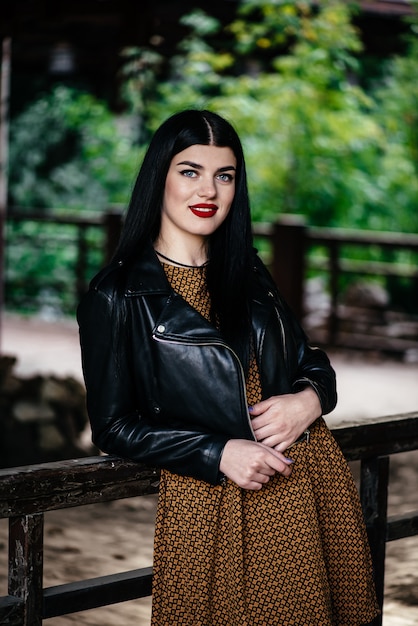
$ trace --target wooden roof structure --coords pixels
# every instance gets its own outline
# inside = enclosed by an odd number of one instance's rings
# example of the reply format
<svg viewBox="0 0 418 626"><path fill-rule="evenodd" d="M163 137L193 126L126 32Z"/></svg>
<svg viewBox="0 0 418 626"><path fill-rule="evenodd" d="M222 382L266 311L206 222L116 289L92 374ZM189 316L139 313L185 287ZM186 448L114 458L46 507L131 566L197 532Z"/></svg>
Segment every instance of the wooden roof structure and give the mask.
<svg viewBox="0 0 418 626"><path fill-rule="evenodd" d="M71 74L81 77L95 94L108 100L111 105L115 105L116 94L119 89L117 71L121 64L120 49L132 46L145 46L158 42L158 49L164 54L171 54L184 31L179 22L180 17L198 6L209 13L226 21L233 18L239 0L214 0L199 2L191 0L14 0L0 7L0 37L9 36L12 41L12 58L13 76L20 81L19 88L24 89L23 81L32 84L36 75L44 84L49 74L55 80L58 75Z"/></svg>
<svg viewBox="0 0 418 626"><path fill-rule="evenodd" d="M91 90L114 105L118 87L117 71L121 63L120 49L130 46L142 46L158 42L158 50L169 56L185 32L179 22L181 16L196 8L201 8L226 23L233 19L241 0L14 0L0 3L0 38L12 37L12 66L14 79L19 80L19 89L30 88L38 76L38 82L58 74L72 71L83 78ZM360 0L361 10L356 20L359 24L366 47L372 54L389 55L398 42L401 26L401 18L411 12L411 3L406 0Z"/></svg>

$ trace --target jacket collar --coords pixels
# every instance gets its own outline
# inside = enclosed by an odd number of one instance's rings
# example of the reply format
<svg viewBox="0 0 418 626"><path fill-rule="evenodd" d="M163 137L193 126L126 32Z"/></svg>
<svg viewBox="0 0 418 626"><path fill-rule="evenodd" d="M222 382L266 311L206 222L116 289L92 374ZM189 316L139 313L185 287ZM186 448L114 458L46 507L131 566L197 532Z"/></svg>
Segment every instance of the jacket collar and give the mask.
<svg viewBox="0 0 418 626"><path fill-rule="evenodd" d="M163 268L151 244L148 244L140 256L130 263L127 272L125 295L127 297L132 297L146 295L174 295L174 292L167 278ZM255 258L251 288L251 295L253 303L253 307L260 310L259 315L263 309L264 314L268 314L269 307L265 307L265 299L266 293L271 292L263 278L263 272L259 272L261 263L257 257Z"/></svg>
<svg viewBox="0 0 418 626"><path fill-rule="evenodd" d="M171 294L173 291L167 279L163 269L151 244L149 244L144 250L140 257L136 259L130 265L127 275L125 295L128 297L132 297L149 294Z"/></svg>
<svg viewBox="0 0 418 626"><path fill-rule="evenodd" d="M149 244L140 256L130 263L127 267L125 297L132 298L148 295L162 295L167 297L164 308L160 313L156 327L160 326L164 328L164 336L183 336L197 334L201 339L201 335L210 335L219 336L218 331L211 325L196 311L184 302L182 298L176 295L169 282L162 266L151 244ZM255 256L251 289L252 303L252 322L257 345L262 344L265 328L273 311L273 298L266 307L266 296L269 290L260 270L261 263ZM125 264L120 265L122 270Z"/></svg>

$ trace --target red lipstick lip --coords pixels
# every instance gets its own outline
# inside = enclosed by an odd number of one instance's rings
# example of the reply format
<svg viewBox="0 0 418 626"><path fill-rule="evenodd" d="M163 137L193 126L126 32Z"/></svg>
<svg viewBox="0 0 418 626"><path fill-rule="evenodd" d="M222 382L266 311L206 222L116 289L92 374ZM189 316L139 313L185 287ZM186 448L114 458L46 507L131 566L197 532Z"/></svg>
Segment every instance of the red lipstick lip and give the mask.
<svg viewBox="0 0 418 626"><path fill-rule="evenodd" d="M193 214L198 217L203 218L208 218L213 217L216 213L218 209L217 205L210 203L198 203L200 204L190 205L189 207Z"/></svg>

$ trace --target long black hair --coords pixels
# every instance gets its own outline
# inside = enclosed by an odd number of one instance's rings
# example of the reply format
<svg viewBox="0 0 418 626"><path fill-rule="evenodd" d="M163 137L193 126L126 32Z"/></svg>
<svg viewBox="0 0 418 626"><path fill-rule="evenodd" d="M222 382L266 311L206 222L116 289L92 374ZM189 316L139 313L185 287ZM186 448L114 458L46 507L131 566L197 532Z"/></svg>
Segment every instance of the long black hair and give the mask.
<svg viewBox="0 0 418 626"><path fill-rule="evenodd" d="M250 328L249 278L251 270L252 242L251 221L244 156L240 139L231 124L219 115L206 110L185 110L170 117L156 130L146 153L135 183L119 243L113 259L129 265L129 261L140 255L145 246L157 239L160 230L162 205L166 179L170 164L175 155L193 145L213 145L219 147L229 147L233 152L237 161L234 198L228 215L219 228L209 237L208 254L210 260L207 271L207 283L210 296L212 321L217 324L226 339L238 353L246 368L249 362Z"/></svg>

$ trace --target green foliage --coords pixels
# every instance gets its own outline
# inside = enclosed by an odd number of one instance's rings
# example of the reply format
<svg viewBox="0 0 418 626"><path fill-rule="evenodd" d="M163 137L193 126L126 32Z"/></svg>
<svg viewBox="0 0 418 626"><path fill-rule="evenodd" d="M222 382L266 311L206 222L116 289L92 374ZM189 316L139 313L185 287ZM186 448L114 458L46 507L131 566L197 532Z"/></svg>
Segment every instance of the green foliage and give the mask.
<svg viewBox="0 0 418 626"><path fill-rule="evenodd" d="M243 0L239 17L222 32L219 23L199 10L183 19L190 32L180 45L179 52L170 62L166 76L154 84L154 94L148 93L147 123L151 132L171 113L188 107L211 108L233 121L243 141L247 161L254 220L262 221L274 220L280 212L303 213L312 224L402 230L418 230L418 224L406 217L403 208L416 203L416 178L411 180L417 146L417 130L416 81L407 80L418 72L415 56L397 60L388 69L387 94L380 97L365 92L355 81L361 45L359 35L353 26L349 4L332 0L324 1L314 9L309 2ZM398 121L392 132L387 132L395 117ZM408 121L399 126L401 116Z"/></svg>
<svg viewBox="0 0 418 626"><path fill-rule="evenodd" d="M110 205L127 202L133 180L139 165L140 150L134 144L138 134L129 119L117 118L109 112L106 106L88 94L76 92L60 85L53 91L35 102L12 122L10 149L10 206L55 210L62 208L67 212L105 211ZM75 281L75 270L77 263L77 233L75 227L31 222L17 223L9 222L7 232L6 275L6 301L9 306L30 312L41 309L54 313L73 313L77 300ZM103 262L103 255L97 249L100 233L93 231L88 234L89 264L86 279L94 274Z"/></svg>
<svg viewBox="0 0 418 626"><path fill-rule="evenodd" d="M385 151L382 157L382 171L377 183L381 186L383 198L381 211L386 211L390 226L401 231L418 232L418 62L418 16L411 20L408 56L394 58L388 63L383 84L375 93L377 104L376 116L384 131L386 139ZM414 4L418 11L418 3Z"/></svg>
<svg viewBox="0 0 418 626"><path fill-rule="evenodd" d="M343 78L347 67L356 66L351 53L361 51L361 43L350 21L350 9L346 4L329 0L322 3L319 11L313 10L312 3L301 1L291 2L287 1L271 2L252 0L245 0L241 8L242 19L238 19L230 26L230 30L236 37L238 52L246 54L260 51L272 51L273 55L278 51L288 50L289 46L293 44L292 56L287 57L288 62L298 56L297 65L304 56L308 63L305 67L308 80L315 82L314 72L318 62L322 60L336 74ZM314 67L310 67L310 60L314 60ZM255 21L250 20L255 16Z"/></svg>
<svg viewBox="0 0 418 626"><path fill-rule="evenodd" d="M76 291L75 271L78 261L78 240L76 226L28 221L14 223L9 221L6 236L8 242L6 264L5 298L8 307L16 309L22 312L35 313L40 311L44 314L59 316L63 314L73 315L77 303L78 295ZM95 274L103 263L103 232L96 228L91 228L86 231L86 245L89 252L87 256L86 281Z"/></svg>
<svg viewBox="0 0 418 626"><path fill-rule="evenodd" d="M138 165L138 151L133 150L134 130L127 120L115 118L104 105L88 94L76 92L60 85L51 92L35 102L11 123L10 152L10 205L43 208L63 207L74 209L104 210L111 203L126 202L129 192L129 187Z"/></svg>
<svg viewBox="0 0 418 626"><path fill-rule="evenodd" d="M125 203L142 154L152 132L168 115L184 108L210 108L230 118L242 138L247 159L254 220L261 221L273 220L280 212L303 213L312 224L417 231L418 155L417 23L412 20L409 56L392 60L383 74L386 79L376 92L366 93L355 81L361 47L360 37L353 25L350 4L336 0L325 0L313 8L310 2L278 0L242 0L237 19L222 30L219 22L199 9L181 19L188 32L174 57L166 60L152 48L124 50L123 93L137 121L134 126L129 118L117 118L91 96L60 87L33 104L13 122L11 134L10 203L22 206L84 208L102 210L111 203Z"/></svg>

